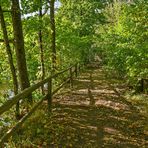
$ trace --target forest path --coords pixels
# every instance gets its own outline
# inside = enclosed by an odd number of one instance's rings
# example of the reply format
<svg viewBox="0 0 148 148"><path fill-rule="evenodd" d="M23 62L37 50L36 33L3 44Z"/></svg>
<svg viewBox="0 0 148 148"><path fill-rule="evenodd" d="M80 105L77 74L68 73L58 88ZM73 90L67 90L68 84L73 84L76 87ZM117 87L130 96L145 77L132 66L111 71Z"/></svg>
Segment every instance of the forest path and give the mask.
<svg viewBox="0 0 148 148"><path fill-rule="evenodd" d="M38 116L42 117L42 121L38 121L37 117L32 118L32 124L35 120L35 124L31 126L35 129L36 144L42 147L61 148L67 148L71 147L76 148L119 148L146 148L146 137L144 134L144 126L145 118L128 102L126 100L122 95L126 90L126 88L121 80L107 78L102 69L88 68L79 77L74 80L74 86L72 90L65 91L58 95L53 98L53 106L52 113L51 117L44 117L45 113L40 110L40 114ZM45 106L40 107L45 111ZM31 130L31 127L25 127Z"/></svg>

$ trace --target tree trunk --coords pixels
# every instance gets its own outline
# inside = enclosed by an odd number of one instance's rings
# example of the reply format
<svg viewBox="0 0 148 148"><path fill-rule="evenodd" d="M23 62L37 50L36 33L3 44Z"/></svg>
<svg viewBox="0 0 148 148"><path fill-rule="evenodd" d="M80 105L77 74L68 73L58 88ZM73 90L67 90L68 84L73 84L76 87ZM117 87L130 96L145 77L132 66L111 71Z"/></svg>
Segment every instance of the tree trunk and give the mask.
<svg viewBox="0 0 148 148"><path fill-rule="evenodd" d="M17 61L17 65L19 73L19 81L21 89L22 90L23 90L28 87L30 86L27 70L26 60L25 53L24 44L24 40L22 28L21 16L19 4L19 0L12 0L12 16L13 30L14 34L15 46ZM31 94L26 98L28 98L28 102L32 103L32 98Z"/></svg>
<svg viewBox="0 0 148 148"><path fill-rule="evenodd" d="M12 54L9 42L7 31L5 22L3 12L1 6L0 7L0 17L1 25L3 33L4 40L6 47L6 51L8 56L9 66L10 64L10 69L12 74L13 84L13 90L15 95L18 94L18 84L16 72L15 66L14 66ZM20 113L19 110L19 101L16 106L16 118L18 118Z"/></svg>
<svg viewBox="0 0 148 148"><path fill-rule="evenodd" d="M42 0L40 0L40 5L39 14L40 28L38 35L39 33L39 39L40 53L41 67L42 74L41 79L44 80L45 75L44 60L44 52L43 48L42 33L42 26L41 28L42 24L42 18L43 14L42 13ZM42 86L41 90L42 88L42 94L44 94L44 86Z"/></svg>
<svg viewBox="0 0 148 148"><path fill-rule="evenodd" d="M54 9L54 4L55 0L50 0L50 15L51 29L51 42L52 56L52 70L55 71L56 67L56 52L55 37L56 36L55 29L55 24Z"/></svg>

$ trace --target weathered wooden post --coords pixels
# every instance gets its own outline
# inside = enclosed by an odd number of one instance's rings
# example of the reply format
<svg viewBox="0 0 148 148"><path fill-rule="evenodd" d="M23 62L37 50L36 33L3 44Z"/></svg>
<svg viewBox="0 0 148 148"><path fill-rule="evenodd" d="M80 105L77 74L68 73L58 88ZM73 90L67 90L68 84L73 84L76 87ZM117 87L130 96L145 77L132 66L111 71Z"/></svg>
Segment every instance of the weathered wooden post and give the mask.
<svg viewBox="0 0 148 148"><path fill-rule="evenodd" d="M48 82L48 92L47 96L48 104L48 108L49 114L51 112L52 102L52 78L50 78Z"/></svg>
<svg viewBox="0 0 148 148"><path fill-rule="evenodd" d="M69 70L70 76L70 88L74 87L73 86L73 77L72 70L72 66Z"/></svg>

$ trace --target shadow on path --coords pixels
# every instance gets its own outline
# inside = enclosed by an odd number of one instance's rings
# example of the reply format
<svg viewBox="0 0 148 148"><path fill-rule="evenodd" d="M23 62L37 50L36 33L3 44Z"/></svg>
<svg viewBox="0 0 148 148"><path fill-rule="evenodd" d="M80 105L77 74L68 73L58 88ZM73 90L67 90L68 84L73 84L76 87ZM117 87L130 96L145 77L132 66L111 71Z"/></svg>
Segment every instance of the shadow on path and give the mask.
<svg viewBox="0 0 148 148"><path fill-rule="evenodd" d="M30 118L22 128L22 137L18 137L26 140L23 145L23 139L19 145L18 141L20 141L14 136L13 142L14 140L17 145L16 147L27 147L32 148L36 147L51 148L113 148L147 148L148 143L146 143L147 139L144 129L146 120L131 103L129 103L123 95L126 90L123 81L114 79L108 79L104 74L102 69L86 69L78 78L74 80L74 88L71 90L64 91L53 98L53 103L52 114L50 117L46 115L47 104L46 100L41 107L32 118ZM27 140L29 141L27 144Z"/></svg>
<svg viewBox="0 0 148 148"><path fill-rule="evenodd" d="M102 70L91 69L86 71L77 79L75 81L74 89L63 96L58 96L54 98L54 104L53 115L52 119L55 123L63 126L64 132L59 137L59 142L61 146L68 146L70 144L71 147L80 148L116 148L146 148L146 135L144 135L144 124L145 118L127 101L120 94L127 90L120 86L123 84L118 79L114 83L106 78ZM112 87L117 84L115 89Z"/></svg>

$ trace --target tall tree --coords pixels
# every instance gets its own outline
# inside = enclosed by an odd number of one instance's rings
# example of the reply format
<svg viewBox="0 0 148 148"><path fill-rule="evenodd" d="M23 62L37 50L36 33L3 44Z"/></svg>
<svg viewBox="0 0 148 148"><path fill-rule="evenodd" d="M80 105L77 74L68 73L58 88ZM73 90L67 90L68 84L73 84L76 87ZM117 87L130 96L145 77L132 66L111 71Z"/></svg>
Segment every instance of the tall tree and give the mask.
<svg viewBox="0 0 148 148"><path fill-rule="evenodd" d="M42 10L42 0L40 0L39 15L40 27L38 35L39 33L39 39L40 53L41 67L42 74L41 77L42 81L44 79L45 75L44 60L44 55L43 46L42 31L42 19L43 15ZM43 85L42 87L42 94L44 94Z"/></svg>
<svg viewBox="0 0 148 148"><path fill-rule="evenodd" d="M55 0L51 0L49 1L50 5L50 15L51 29L51 42L52 56L52 66L53 72L55 70L56 66L56 49L55 38L56 34L55 29L55 17L54 13L55 15L54 6Z"/></svg>
<svg viewBox="0 0 148 148"><path fill-rule="evenodd" d="M15 95L18 94L18 83L17 79L16 70L13 62L13 58L10 46L9 41L8 35L5 22L3 12L1 6L0 7L0 21L2 28L4 40L6 47L6 51L8 56L9 66L10 64L10 69L12 74L13 84L13 90ZM18 119L19 115L19 103L18 101L16 108L16 116Z"/></svg>
<svg viewBox="0 0 148 148"><path fill-rule="evenodd" d="M24 40L22 28L21 15L20 11L19 0L12 0L12 17L13 29L15 42L15 46L17 61L17 65L19 73L19 81L21 89L22 90L23 90L28 87L30 86L27 70L26 60L25 53L24 44ZM32 99L31 95L29 96L28 97L28 102L32 103Z"/></svg>

